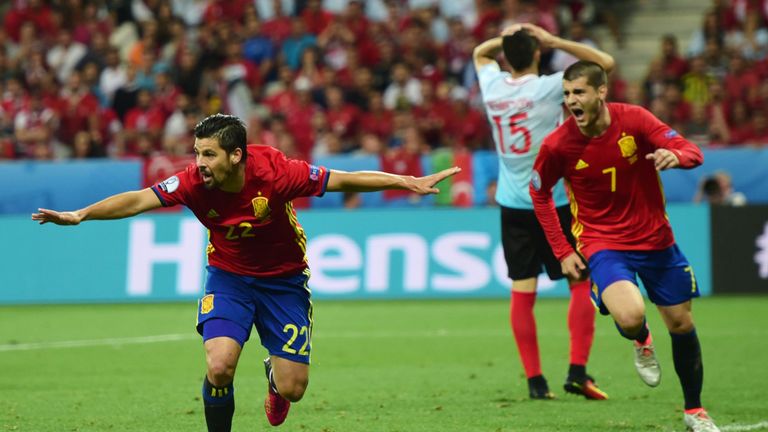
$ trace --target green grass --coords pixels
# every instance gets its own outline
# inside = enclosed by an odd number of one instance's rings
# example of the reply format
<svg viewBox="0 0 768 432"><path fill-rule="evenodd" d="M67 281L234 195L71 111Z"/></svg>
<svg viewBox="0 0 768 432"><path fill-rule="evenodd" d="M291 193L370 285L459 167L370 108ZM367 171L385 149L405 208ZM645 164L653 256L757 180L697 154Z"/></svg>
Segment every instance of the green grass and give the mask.
<svg viewBox="0 0 768 432"><path fill-rule="evenodd" d="M564 394L560 387L567 368L566 300L538 300L537 310L543 370L560 399L547 402L527 400L527 388L508 324L508 302L501 300L474 301L348 302L316 301L311 383L304 400L294 406L281 431L431 431L682 431L681 393L671 360L669 339L655 311L648 313L663 369L662 385L652 390L641 383L633 368L630 344L617 334L609 318L599 317L589 370L612 399L604 402L588 401ZM205 431L199 392L205 366L202 346L194 331L195 304L39 306L0 307L0 431ZM697 299L694 309L705 358L704 403L721 426L752 425L768 420L768 403L764 393L768 380L768 297ZM269 430L262 407L266 387L261 360L266 355L255 338L244 350L236 379L237 403L233 431ZM180 334L182 340L159 343L119 343L94 346L8 350L8 344L135 337Z"/></svg>

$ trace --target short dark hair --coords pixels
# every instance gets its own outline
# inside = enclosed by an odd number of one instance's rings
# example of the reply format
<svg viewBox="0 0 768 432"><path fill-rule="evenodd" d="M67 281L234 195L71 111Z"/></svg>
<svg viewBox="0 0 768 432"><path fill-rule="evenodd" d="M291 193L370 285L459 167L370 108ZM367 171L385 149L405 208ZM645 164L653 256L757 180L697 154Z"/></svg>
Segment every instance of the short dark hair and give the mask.
<svg viewBox="0 0 768 432"><path fill-rule="evenodd" d="M568 67L564 72L563 79L569 81L573 81L581 77L586 77L588 85L589 85L596 89L607 84L607 75L603 67L597 63L590 61L580 60Z"/></svg>
<svg viewBox="0 0 768 432"><path fill-rule="evenodd" d="M227 154L232 153L236 148L240 148L243 154L242 158L246 160L247 154L247 134L245 126L242 120L235 116L218 113L207 117L201 121L195 126L194 131L195 137L199 139L208 138L216 139L221 147L225 150Z"/></svg>
<svg viewBox="0 0 768 432"><path fill-rule="evenodd" d="M538 40L531 35L527 30L523 29L512 34L503 36L502 41L502 47L506 60L514 70L519 71L531 66L534 60L534 54L539 48Z"/></svg>

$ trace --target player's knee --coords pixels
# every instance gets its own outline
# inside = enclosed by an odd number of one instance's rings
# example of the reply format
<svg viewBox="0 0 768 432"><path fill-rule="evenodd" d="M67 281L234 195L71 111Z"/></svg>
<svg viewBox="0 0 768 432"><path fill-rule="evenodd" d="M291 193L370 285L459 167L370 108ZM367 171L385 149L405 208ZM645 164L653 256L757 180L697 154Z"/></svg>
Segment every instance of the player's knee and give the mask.
<svg viewBox="0 0 768 432"><path fill-rule="evenodd" d="M626 310L616 313L612 313L614 319L618 325L625 333L630 334L635 333L641 329L644 321L644 312L641 310Z"/></svg>
<svg viewBox="0 0 768 432"><path fill-rule="evenodd" d="M292 377L279 381L277 384L278 390L281 396L292 402L297 402L302 399L307 388L308 384L308 377Z"/></svg>
<svg viewBox="0 0 768 432"><path fill-rule="evenodd" d="M235 365L223 359L209 359L208 364L208 377L212 384L218 387L227 385L233 381L235 370Z"/></svg>
<svg viewBox="0 0 768 432"><path fill-rule="evenodd" d="M685 334L690 333L694 328L693 320L682 317L679 319L672 319L667 322L668 329L670 333L677 334Z"/></svg>

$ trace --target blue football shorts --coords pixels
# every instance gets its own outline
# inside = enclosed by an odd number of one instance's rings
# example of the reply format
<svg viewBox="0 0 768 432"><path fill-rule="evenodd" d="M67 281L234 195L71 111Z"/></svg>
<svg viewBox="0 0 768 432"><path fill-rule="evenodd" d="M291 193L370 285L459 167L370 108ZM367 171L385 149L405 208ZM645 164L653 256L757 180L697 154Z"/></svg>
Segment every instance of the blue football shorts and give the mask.
<svg viewBox="0 0 768 432"><path fill-rule="evenodd" d="M262 345L268 350L269 354L306 364L310 362L312 324L312 305L310 299L310 291L307 285L309 278L309 270L294 276L265 278L249 277L228 272L212 266L208 266L205 288L205 295L198 301L197 322L197 330L203 337L204 341L212 338L225 336L234 339L242 346L249 339L252 327L256 327Z"/></svg>
<svg viewBox="0 0 768 432"><path fill-rule="evenodd" d="M655 251L630 251L602 250L591 256L589 260L589 267L592 284L591 297L604 316L610 313L601 301L602 292L615 281L628 280L638 286L637 276L639 276L652 303L662 306L669 306L684 303L692 298L700 296L697 282L692 268L676 244L666 249Z"/></svg>

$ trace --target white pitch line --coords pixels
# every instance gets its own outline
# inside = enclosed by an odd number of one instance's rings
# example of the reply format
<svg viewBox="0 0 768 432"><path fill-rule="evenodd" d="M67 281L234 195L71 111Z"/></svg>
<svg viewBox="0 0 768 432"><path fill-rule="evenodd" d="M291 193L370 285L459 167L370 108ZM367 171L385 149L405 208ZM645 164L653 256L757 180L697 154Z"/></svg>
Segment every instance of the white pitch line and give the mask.
<svg viewBox="0 0 768 432"><path fill-rule="evenodd" d="M58 341L54 341L30 343L4 344L0 344L0 352L15 351L23 351L47 349L77 348L79 347L129 345L130 344L145 344L186 340L200 337L195 334L191 333L189 334L172 334L134 337L81 340Z"/></svg>
<svg viewBox="0 0 768 432"><path fill-rule="evenodd" d="M719 429L724 432L742 432L759 430L764 429L768 429L768 421L763 421L754 424L746 425L738 425L738 424L722 426Z"/></svg>
<svg viewBox="0 0 768 432"><path fill-rule="evenodd" d="M189 340L201 338L198 334L191 332L183 334L173 334L133 337L59 341L49 341L29 343L16 343L0 344L0 352L74 348L101 346L115 346L135 344L146 344ZM409 331L383 331L361 332L350 331L334 333L321 332L317 337L321 339L343 339L376 338L382 339L389 338L411 338L448 337L498 337L506 334L508 332L499 330L493 331L474 330L456 331L450 331L443 329L413 332Z"/></svg>

